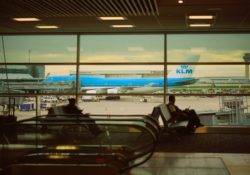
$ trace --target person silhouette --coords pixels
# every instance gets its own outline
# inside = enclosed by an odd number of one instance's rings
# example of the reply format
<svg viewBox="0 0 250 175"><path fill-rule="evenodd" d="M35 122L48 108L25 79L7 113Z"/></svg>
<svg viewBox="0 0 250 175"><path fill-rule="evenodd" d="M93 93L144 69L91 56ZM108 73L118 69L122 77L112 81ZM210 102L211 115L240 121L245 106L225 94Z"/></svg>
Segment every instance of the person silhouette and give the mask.
<svg viewBox="0 0 250 175"><path fill-rule="evenodd" d="M70 103L66 104L68 105L62 106L64 116L66 113L66 117L70 117L73 118L73 117L77 119L76 121L79 122L80 120L78 119L82 118L86 118L89 120L83 121L88 124L87 125L91 133L96 136L103 132L96 124L94 119L91 119L88 113L83 114L82 112L83 111L79 109L77 105L76 107L76 99L74 98L69 98L68 101ZM48 112L48 116L56 116L56 112L52 109L49 109Z"/></svg>
<svg viewBox="0 0 250 175"><path fill-rule="evenodd" d="M198 116L195 111L196 110L191 109L187 109L183 110L179 109L178 106L175 105L175 97L174 95L170 95L169 98L169 103L167 104L167 108L168 108L171 115L171 119L169 119L173 122L180 121L188 121L188 129L193 132L198 127L204 126L203 123L202 125Z"/></svg>

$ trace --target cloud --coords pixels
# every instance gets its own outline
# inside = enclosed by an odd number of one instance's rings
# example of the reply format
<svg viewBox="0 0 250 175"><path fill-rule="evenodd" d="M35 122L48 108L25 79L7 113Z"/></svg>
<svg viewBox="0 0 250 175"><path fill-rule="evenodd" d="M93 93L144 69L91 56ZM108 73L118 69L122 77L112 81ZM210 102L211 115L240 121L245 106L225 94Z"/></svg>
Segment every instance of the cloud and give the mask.
<svg viewBox="0 0 250 175"><path fill-rule="evenodd" d="M67 46L67 51L72 52L76 52L77 50L78 49L74 46L69 46L68 48Z"/></svg>
<svg viewBox="0 0 250 175"><path fill-rule="evenodd" d="M128 47L128 51L133 52L140 52L144 51L144 48L139 46L137 47Z"/></svg>
<svg viewBox="0 0 250 175"><path fill-rule="evenodd" d="M187 59L189 54L195 54L200 55L200 59L199 62L238 62L243 61L243 55L248 52L250 51L246 50L226 50L222 51L214 50L209 50L202 48L192 48L191 50L187 49L174 49L168 50L167 55L168 53L168 61L175 61L179 62L184 61L190 61Z"/></svg>
<svg viewBox="0 0 250 175"><path fill-rule="evenodd" d="M46 54L34 55L34 57L38 57L51 58L56 58L61 57L64 55L60 53L48 53Z"/></svg>
<svg viewBox="0 0 250 175"><path fill-rule="evenodd" d="M81 65L80 67L80 71L115 71L124 72L128 70L132 70L136 71L145 70L158 71L162 70L163 72L163 66L161 65Z"/></svg>
<svg viewBox="0 0 250 175"><path fill-rule="evenodd" d="M159 51L152 52L148 51L143 51L141 52L136 52L132 54L127 53L125 54L97 54L85 55L81 55L81 62L148 62L163 62L163 52Z"/></svg>
<svg viewBox="0 0 250 175"><path fill-rule="evenodd" d="M62 65L64 66L60 65L46 65L45 68L45 74L51 73L49 74L52 75L69 75L71 71L72 72L76 72L76 66L68 66Z"/></svg>
<svg viewBox="0 0 250 175"><path fill-rule="evenodd" d="M102 54L98 55L92 54L94 55L89 55L81 56L81 62L125 62L127 59L122 55Z"/></svg>
<svg viewBox="0 0 250 175"><path fill-rule="evenodd" d="M205 52L207 52L207 48L203 47L194 47L190 49L190 52L193 54L201 54Z"/></svg>

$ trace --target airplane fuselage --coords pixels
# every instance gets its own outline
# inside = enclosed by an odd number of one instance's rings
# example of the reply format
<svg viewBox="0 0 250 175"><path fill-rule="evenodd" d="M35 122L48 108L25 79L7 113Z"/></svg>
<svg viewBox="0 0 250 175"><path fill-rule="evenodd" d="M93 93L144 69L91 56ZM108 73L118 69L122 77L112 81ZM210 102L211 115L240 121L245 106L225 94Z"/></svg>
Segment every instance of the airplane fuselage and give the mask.
<svg viewBox="0 0 250 175"><path fill-rule="evenodd" d="M80 78L80 83L81 87L143 87L147 86L154 87L163 87L164 85L164 78L162 77L156 77L144 78L146 77L140 78L129 77L115 78L109 78L98 76L89 76L81 75ZM191 84L195 82L197 80L194 78L181 78L169 77L166 82L167 86L177 86ZM75 82L76 80L76 76L64 75L66 76L49 76L46 80L45 78L45 83L50 83L69 82Z"/></svg>

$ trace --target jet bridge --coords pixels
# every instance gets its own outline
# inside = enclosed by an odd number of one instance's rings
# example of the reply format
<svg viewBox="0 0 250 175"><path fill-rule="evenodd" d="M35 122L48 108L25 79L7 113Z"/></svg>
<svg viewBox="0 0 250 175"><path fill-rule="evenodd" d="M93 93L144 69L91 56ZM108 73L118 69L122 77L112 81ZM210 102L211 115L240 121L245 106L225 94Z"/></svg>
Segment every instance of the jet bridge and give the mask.
<svg viewBox="0 0 250 175"><path fill-rule="evenodd" d="M20 121L16 123L2 124L1 127L0 165L2 170L2 174L44 174L59 174L63 175L72 172L74 175L79 174L120 174L147 161L152 155L155 149L160 131L157 122L147 116L133 115L92 115L88 118L82 116L70 115L61 115L52 117L44 116L39 116L25 120ZM97 135L92 134L89 129L91 125L97 126L102 131Z"/></svg>

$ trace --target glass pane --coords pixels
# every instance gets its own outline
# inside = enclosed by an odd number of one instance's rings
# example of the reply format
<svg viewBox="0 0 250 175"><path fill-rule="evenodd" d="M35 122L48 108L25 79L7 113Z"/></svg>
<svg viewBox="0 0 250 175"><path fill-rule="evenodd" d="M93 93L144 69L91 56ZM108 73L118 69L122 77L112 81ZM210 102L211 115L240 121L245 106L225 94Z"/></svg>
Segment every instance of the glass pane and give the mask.
<svg viewBox="0 0 250 175"><path fill-rule="evenodd" d="M54 63L58 62L59 63L76 62L76 36L70 35L59 35L55 36L51 35L44 35L40 36L34 35L28 35L30 36L24 35L26 36L4 36L4 42L6 55L6 59L7 63L35 63L39 62L44 63L49 63L53 62Z"/></svg>
<svg viewBox="0 0 250 175"><path fill-rule="evenodd" d="M75 75L71 75L71 72L75 72L76 66L52 65L7 65L7 71L4 64L0 66L1 72L1 84L2 88L1 88L3 92L16 93L32 93L30 94L37 93L74 93L76 85L76 79Z"/></svg>
<svg viewBox="0 0 250 175"><path fill-rule="evenodd" d="M244 62L243 58L245 54L250 52L250 34L185 34L181 35L167 35L167 58L169 62ZM248 54L248 60L250 60L250 56Z"/></svg>
<svg viewBox="0 0 250 175"><path fill-rule="evenodd" d="M104 65L100 66L84 65L80 65L80 86L81 93L88 94L117 94L121 93L134 94L148 94L163 93L163 65L128 65Z"/></svg>
<svg viewBox="0 0 250 175"><path fill-rule="evenodd" d="M204 125L216 126L219 125L250 125L250 109L249 105L250 101L250 97L248 96L187 96L176 96L176 100L175 104L182 110L186 108L193 109L194 109L199 116L201 120Z"/></svg>
<svg viewBox="0 0 250 175"><path fill-rule="evenodd" d="M169 65L168 68L168 92L171 93L181 94L182 93L189 94L193 93L208 94L219 94L228 93L232 94L245 93L250 93L250 82L249 77L245 77L245 65Z"/></svg>
<svg viewBox="0 0 250 175"><path fill-rule="evenodd" d="M5 97L1 96L0 99L0 115L8 116L9 115L14 115L17 117L17 121L33 117L36 115L36 108L35 97L24 96L16 97Z"/></svg>
<svg viewBox="0 0 250 175"><path fill-rule="evenodd" d="M49 111L49 108L59 106L64 106L68 104L68 99L73 98L75 98L75 95L41 95L43 96L38 96L39 98L39 100L41 108L40 113L37 115L47 115Z"/></svg>
<svg viewBox="0 0 250 175"><path fill-rule="evenodd" d="M81 53L80 62L164 62L164 35L82 35L81 38Z"/></svg>

